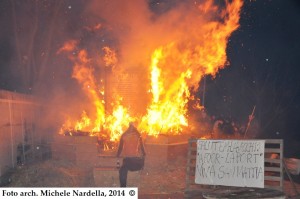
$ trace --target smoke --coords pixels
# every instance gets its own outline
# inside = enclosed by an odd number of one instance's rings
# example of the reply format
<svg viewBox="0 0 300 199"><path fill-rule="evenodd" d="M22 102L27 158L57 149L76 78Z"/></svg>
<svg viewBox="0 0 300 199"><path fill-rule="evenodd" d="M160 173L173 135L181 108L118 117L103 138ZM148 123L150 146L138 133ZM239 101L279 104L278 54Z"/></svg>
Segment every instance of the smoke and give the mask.
<svg viewBox="0 0 300 199"><path fill-rule="evenodd" d="M139 65L146 67L149 66L151 55L155 49L173 42L181 41L181 43L187 41L191 42L201 35L199 31L199 24L205 24L205 15L200 16L196 14L197 10L193 3L190 1L179 3L175 1L164 1L150 2L145 0L131 1L124 1L120 0L114 1L98 1L94 0L88 5L84 13L87 16L91 15L103 20L105 24L105 28L109 29L110 33L115 40L118 41L119 54L122 67L133 67ZM163 13L156 13L155 3L160 4L159 3L168 2L163 5L166 9L160 8L160 10L164 10Z"/></svg>

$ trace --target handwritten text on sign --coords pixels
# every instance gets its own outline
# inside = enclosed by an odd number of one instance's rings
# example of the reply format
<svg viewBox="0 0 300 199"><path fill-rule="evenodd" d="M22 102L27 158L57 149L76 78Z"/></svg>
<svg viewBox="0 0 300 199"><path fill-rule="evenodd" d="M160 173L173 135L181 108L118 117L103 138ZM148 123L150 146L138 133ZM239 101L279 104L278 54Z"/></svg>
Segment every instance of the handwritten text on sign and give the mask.
<svg viewBox="0 0 300 199"><path fill-rule="evenodd" d="M197 140L197 151L196 164L195 183L200 184L233 186L246 187L264 187L264 148L265 144L264 140Z"/></svg>

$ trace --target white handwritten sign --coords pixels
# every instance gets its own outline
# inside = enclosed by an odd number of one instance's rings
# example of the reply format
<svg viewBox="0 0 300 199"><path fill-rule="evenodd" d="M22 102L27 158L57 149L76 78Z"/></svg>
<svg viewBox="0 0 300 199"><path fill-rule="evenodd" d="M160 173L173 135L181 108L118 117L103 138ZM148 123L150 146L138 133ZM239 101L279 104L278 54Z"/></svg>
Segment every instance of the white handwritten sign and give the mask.
<svg viewBox="0 0 300 199"><path fill-rule="evenodd" d="M197 151L196 164L195 183L199 184L218 185L245 187L257 187L264 188L264 152L265 140L197 140Z"/></svg>

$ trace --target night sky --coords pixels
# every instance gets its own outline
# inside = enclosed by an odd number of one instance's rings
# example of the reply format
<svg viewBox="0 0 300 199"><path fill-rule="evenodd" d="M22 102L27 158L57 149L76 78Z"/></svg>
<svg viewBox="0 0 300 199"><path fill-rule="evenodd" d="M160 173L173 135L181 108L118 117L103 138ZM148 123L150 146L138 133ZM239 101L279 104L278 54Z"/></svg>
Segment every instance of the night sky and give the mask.
<svg viewBox="0 0 300 199"><path fill-rule="evenodd" d="M300 139L299 128L300 130L300 118L299 114L300 108L300 58L300 1L265 0L260 1L246 1L241 15L240 28L235 32L231 36L227 51L230 63L229 67L221 71L215 79L208 79L207 86L206 108L213 114L221 113L241 122L248 120L246 112L249 116L256 105L255 114L256 122L259 122L261 127L257 137L266 138L284 138L287 144L286 151L286 156L299 156L299 152L298 147Z"/></svg>
<svg viewBox="0 0 300 199"><path fill-rule="evenodd" d="M205 106L208 113L217 117L222 116L242 124L247 123L248 117L255 106L255 122L260 125L256 138L284 138L288 146L286 152L287 156L300 156L299 144L300 140L300 32L300 2L296 0L245 0L241 13L240 28L231 35L227 48L227 53L229 64L226 68L220 71L215 78L206 77L205 98ZM69 76L70 71L62 71L59 67L54 70L49 69L49 65L54 65L58 61L52 57L67 37L80 35L77 30L87 21L79 15L84 11L85 1L75 0L53 1L47 0L39 1L38 7L34 7L32 0L17 1L1 0L0 5L0 89L4 89L24 93L32 93L34 89L40 86L34 84L41 81L45 85L62 83L53 79L62 79ZM172 8L178 1L164 0L151 0L148 5L158 15ZM115 43L108 33L103 32L101 36L85 35L84 39L92 39L96 42ZM27 49L30 53L18 57L17 44L21 50ZM203 97L203 81L199 90L198 96ZM35 33L33 38L28 32ZM53 35L60 35L60 37L53 37ZM68 86L64 84L61 89ZM16 32L19 36L15 38Z"/></svg>

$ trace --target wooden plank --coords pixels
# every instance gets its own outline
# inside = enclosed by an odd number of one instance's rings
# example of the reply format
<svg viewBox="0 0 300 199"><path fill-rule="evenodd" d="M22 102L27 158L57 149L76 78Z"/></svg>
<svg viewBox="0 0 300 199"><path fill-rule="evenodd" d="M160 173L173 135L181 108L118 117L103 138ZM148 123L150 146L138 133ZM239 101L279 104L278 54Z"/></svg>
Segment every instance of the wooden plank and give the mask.
<svg viewBox="0 0 300 199"><path fill-rule="evenodd" d="M279 159L265 158L265 162L270 163L276 163L280 164L283 162L281 161L283 160Z"/></svg>
<svg viewBox="0 0 300 199"><path fill-rule="evenodd" d="M281 179L281 177L279 176L265 176L264 179L266 181L280 181Z"/></svg>
<svg viewBox="0 0 300 199"><path fill-rule="evenodd" d="M266 139L265 142L265 144L282 144L283 142L283 140L281 139Z"/></svg>
<svg viewBox="0 0 300 199"><path fill-rule="evenodd" d="M267 171L280 172L282 172L282 168L280 167L265 167L264 170Z"/></svg>
<svg viewBox="0 0 300 199"><path fill-rule="evenodd" d="M265 148L265 153L281 153L282 151L282 149L278 148Z"/></svg>

